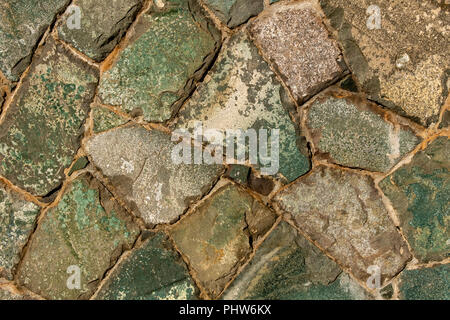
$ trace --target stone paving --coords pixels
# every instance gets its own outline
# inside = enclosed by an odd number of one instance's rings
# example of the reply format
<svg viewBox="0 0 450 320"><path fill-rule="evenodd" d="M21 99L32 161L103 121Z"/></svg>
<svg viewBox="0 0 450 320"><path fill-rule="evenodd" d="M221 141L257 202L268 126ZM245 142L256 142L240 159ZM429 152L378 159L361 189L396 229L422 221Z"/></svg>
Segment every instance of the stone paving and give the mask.
<svg viewBox="0 0 450 320"><path fill-rule="evenodd" d="M447 1L355 0L112 0L17 0L0 0L0 300L46 299L145 300L247 299L342 300L450 299L450 195L449 60L450 6Z"/></svg>

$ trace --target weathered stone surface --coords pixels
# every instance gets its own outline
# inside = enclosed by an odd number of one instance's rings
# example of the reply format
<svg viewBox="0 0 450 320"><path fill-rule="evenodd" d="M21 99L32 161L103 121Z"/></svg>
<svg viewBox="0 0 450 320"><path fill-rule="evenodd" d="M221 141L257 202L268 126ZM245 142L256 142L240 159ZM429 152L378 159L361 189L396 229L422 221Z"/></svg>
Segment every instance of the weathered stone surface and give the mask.
<svg viewBox="0 0 450 320"><path fill-rule="evenodd" d="M7 78L12 81L17 81L22 73L30 64L33 52L43 34L55 19L56 14L62 11L68 4L70 0L39 0L41 1L28 0L6 1L2 0L0 3L0 69Z"/></svg>
<svg viewBox="0 0 450 320"><path fill-rule="evenodd" d="M103 300L189 300L196 299L198 294L198 290L195 285L189 274L185 264L179 255L174 251L170 242L166 235L159 232L146 241L141 247L135 250L123 260L119 264L113 271L106 282L95 296L96 299Z"/></svg>
<svg viewBox="0 0 450 320"><path fill-rule="evenodd" d="M133 223L130 215L126 212L112 199L112 195L97 181L88 174L83 174L70 183L58 204L47 211L44 218L40 222L18 271L18 280L21 285L46 298L55 299L66 299L87 298L92 293L96 285L108 268L112 266L123 250L131 247L139 233L139 229ZM80 271L80 289L69 289L66 283L73 283L69 277L75 274L73 270L67 269L71 266L77 266Z"/></svg>
<svg viewBox="0 0 450 320"><path fill-rule="evenodd" d="M449 127L450 121L450 109L448 109L445 111L440 124L439 127L440 129L447 128Z"/></svg>
<svg viewBox="0 0 450 320"><path fill-rule="evenodd" d="M190 203L200 198L205 192L209 190L223 170L222 165L186 164L176 164L171 157L175 144L169 135L156 131L149 131L141 127L134 127L120 128L99 134L88 141L86 146L88 155L92 158L93 163L109 178L112 184L116 187L116 191L134 213L143 218L147 224L169 223L177 219L187 208Z"/></svg>
<svg viewBox="0 0 450 320"><path fill-rule="evenodd" d="M223 290L225 285L232 277L237 268L247 259L252 249L252 243L267 231L275 220L275 214L265 207L251 196L235 185L230 184L222 187L197 208L195 212L181 220L170 232L178 248L188 259L190 264L195 271L199 280L211 296L215 297Z"/></svg>
<svg viewBox="0 0 450 320"><path fill-rule="evenodd" d="M450 55L448 47L442 44L447 43L450 29L448 22L448 5L439 5L438 1L428 1L414 0L406 2L399 0L381 0L374 3L380 10L380 29L376 28L376 11L367 12L370 4L364 0L349 1L345 0L320 0L325 13L330 19L331 26L336 29L338 38L341 43L350 68L359 84L370 98L425 125L437 121L440 108L447 97L448 91L446 84L448 80Z"/></svg>
<svg viewBox="0 0 450 320"><path fill-rule="evenodd" d="M7 178L16 185L38 196L44 196L59 186L63 177L63 171L71 164L74 155L79 147L79 138L83 131L83 124L87 116L90 102L93 96L98 79L98 72L74 57L62 46L49 39L40 57L32 63L30 72L19 89L0 126L0 174Z"/></svg>
<svg viewBox="0 0 450 320"><path fill-rule="evenodd" d="M167 0L164 7L160 9L156 6L141 18L136 26L134 37L130 40L130 44L120 54L116 62L103 74L99 91L99 95L104 104L119 106L126 112L141 110L145 120L159 122L169 119L194 88L195 82L199 80L212 60L220 37L219 33L203 15L202 11L195 0Z"/></svg>
<svg viewBox="0 0 450 320"><path fill-rule="evenodd" d="M89 161L87 157L81 157L77 159L77 160L72 166L68 174L69 176L73 173L80 170L84 169L89 163Z"/></svg>
<svg viewBox="0 0 450 320"><path fill-rule="evenodd" d="M7 186L0 182L0 276L12 280L12 273L13 269L19 262L22 249L34 228L35 220L40 210L39 206L27 200L22 196L8 188Z"/></svg>
<svg viewBox="0 0 450 320"><path fill-rule="evenodd" d="M342 75L346 68L337 44L329 35L314 5L308 2L301 2L272 7L259 16L250 26L249 31L268 59L273 62L296 99L301 102L315 94L327 85Z"/></svg>
<svg viewBox="0 0 450 320"><path fill-rule="evenodd" d="M180 112L179 118L175 128L180 129L187 129L192 132L200 120L204 131L212 129L221 131L225 135L225 130L242 130L253 129L257 132L261 129L267 129L268 150L271 150L271 143L274 129L280 129L279 146L279 171L289 182L310 170L310 164L306 149L306 144L297 134L298 126L292 122L288 110L293 109L293 105L265 61L259 56L257 48L253 45L244 32L237 32L225 45L226 47L220 55L209 75ZM269 166L261 163L261 154L258 159L261 168Z"/></svg>
<svg viewBox="0 0 450 320"><path fill-rule="evenodd" d="M400 299L411 300L450 300L450 264L438 266L430 268L411 270L406 270L401 273L399 287L400 295Z"/></svg>
<svg viewBox="0 0 450 320"><path fill-rule="evenodd" d="M100 107L95 107L92 109L93 119L93 132L96 133L103 132L126 123L128 121L121 117L112 111L106 108Z"/></svg>
<svg viewBox="0 0 450 320"><path fill-rule="evenodd" d="M306 176L300 179L276 195L274 199L277 206L285 212L290 214L298 227L314 241L322 249L337 260L340 265L350 270L354 276L364 282L368 280L370 275L367 269L371 266L378 266L381 270L381 285L400 272L411 257L406 244L396 229L371 179L354 171L342 170L320 166Z"/></svg>
<svg viewBox="0 0 450 320"><path fill-rule="evenodd" d="M26 293L19 292L17 289L10 285L0 285L0 301L4 301L5 300L9 301L30 300L37 300L37 298Z"/></svg>
<svg viewBox="0 0 450 320"><path fill-rule="evenodd" d="M101 61L110 53L119 42L142 7L143 0L78 0L73 2L73 5L78 6L81 13L80 28L74 28L70 23L74 12L66 12L58 29L59 38L65 41L94 60Z"/></svg>
<svg viewBox="0 0 450 320"><path fill-rule="evenodd" d="M450 140L446 137L439 137L428 145L426 149L417 153L410 163L404 165L380 182L380 186L384 193L391 201L399 216L401 227L412 248L415 257L424 262L442 260L450 256Z"/></svg>
<svg viewBox="0 0 450 320"><path fill-rule="evenodd" d="M228 27L233 28L248 21L248 19L259 14L264 8L264 0L204 0L205 3L223 23L228 25Z"/></svg>
<svg viewBox="0 0 450 320"><path fill-rule="evenodd" d="M315 299L338 300L349 299L365 299L369 297L360 286L346 274L344 274L337 264L324 255L321 251L300 235L287 223L282 221L258 249L255 256L226 291L223 298L228 300L243 299L284 299L304 300Z"/></svg>
<svg viewBox="0 0 450 320"><path fill-rule="evenodd" d="M377 108L362 97L341 91L337 91L322 96L309 107L307 113L306 125L310 129L316 154L328 158L333 162L345 166L383 172L388 170L392 167L407 153L413 150L419 142L419 138L410 130L388 120Z"/></svg>
<svg viewBox="0 0 450 320"><path fill-rule="evenodd" d="M231 165L227 172L227 176L229 177L235 181L243 185L246 185L247 183L250 172L250 168L246 166L242 165Z"/></svg>

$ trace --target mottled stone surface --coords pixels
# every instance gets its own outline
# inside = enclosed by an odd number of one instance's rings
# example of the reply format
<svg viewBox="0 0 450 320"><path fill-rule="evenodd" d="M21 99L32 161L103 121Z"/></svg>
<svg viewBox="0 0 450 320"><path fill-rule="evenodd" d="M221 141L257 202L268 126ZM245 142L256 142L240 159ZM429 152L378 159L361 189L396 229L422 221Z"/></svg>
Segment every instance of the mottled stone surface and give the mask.
<svg viewBox="0 0 450 320"><path fill-rule="evenodd" d="M225 285L232 277L237 268L247 259L252 249L252 243L265 233L275 221L275 214L270 211L259 202L235 185L225 185L218 190L191 214L176 224L170 232L178 248L187 258L190 264L195 271L199 280L209 293L211 297L215 297L223 290Z"/></svg>
<svg viewBox="0 0 450 320"><path fill-rule="evenodd" d="M335 92L322 96L308 108L306 124L310 131L315 148L316 155L325 157L335 163L349 167L355 167L375 171L387 171L393 166L407 153L411 151L419 143L419 139L412 131L393 122L389 122L376 106L359 96L342 92Z"/></svg>
<svg viewBox="0 0 450 320"><path fill-rule="evenodd" d="M93 164L99 168L115 187L118 194L127 204L134 213L143 218L147 224L169 223L177 219L187 208L191 202L198 199L209 190L223 170L222 165L186 164L176 164L171 157L175 144L171 139L170 135L156 131L148 131L141 127L129 127L112 130L95 136L89 140L86 146L88 155L92 158Z"/></svg>
<svg viewBox="0 0 450 320"><path fill-rule="evenodd" d="M33 62L30 72L19 89L0 126L0 173L16 185L35 195L44 196L59 186L63 177L63 170L70 165L79 146L79 138L83 132L83 125L88 113L89 104L93 96L98 79L98 72L77 59L60 45L49 39L40 57Z"/></svg>
<svg viewBox="0 0 450 320"><path fill-rule="evenodd" d="M250 168L246 166L242 165L231 165L228 170L226 175L235 181L243 185L246 185L247 183L250 171Z"/></svg>
<svg viewBox="0 0 450 320"><path fill-rule="evenodd" d="M268 299L317 300L323 299L330 300L357 299L365 299L369 297L359 285L340 269L338 265L327 257L287 223L282 221L258 249L256 255L224 293L223 298L228 300L243 299L264 300Z"/></svg>
<svg viewBox="0 0 450 320"><path fill-rule="evenodd" d="M220 39L219 33L203 15L202 11L195 0L168 0L162 9L154 8L141 17L135 28L135 32L128 46L122 51L114 64L103 74L99 91L99 95L103 103L111 105L120 106L123 111L129 112L140 110L143 114L145 120L160 122L169 119L193 89L196 81L200 79L213 57L217 44Z"/></svg>
<svg viewBox="0 0 450 320"><path fill-rule="evenodd" d="M75 11L67 11L64 16L58 29L58 37L74 47L94 60L101 61L110 53L119 42L138 13L142 6L143 0L77 0L71 4L79 7L81 16L79 29L72 25L72 21Z"/></svg>
<svg viewBox="0 0 450 320"><path fill-rule="evenodd" d="M399 292L400 290L399 298L407 300L450 300L450 264L429 268L403 271L400 277Z"/></svg>
<svg viewBox="0 0 450 320"><path fill-rule="evenodd" d="M61 12L68 4L70 0L22 0L8 1L2 0L0 3L0 69L7 78L12 81L17 81L22 73L27 68L31 61L32 55L41 37L54 20L57 13Z"/></svg>
<svg viewBox="0 0 450 320"><path fill-rule="evenodd" d="M95 296L96 299L103 300L191 300L197 298L198 290L195 285L189 274L185 264L179 255L175 252L167 236L159 232L146 241L142 246L134 251L117 265L106 282Z"/></svg>
<svg viewBox="0 0 450 320"><path fill-rule="evenodd" d="M187 129L192 132L200 120L204 130L213 129L218 130L224 134L226 130L240 130L255 129L258 135L260 129L267 130L268 150L271 150L271 143L274 129L279 129L279 157L278 166L279 171L289 182L310 170L310 163L307 155L306 144L300 137L297 125L291 120L288 110L295 109L284 90L267 64L259 55L257 49L251 42L244 32L238 32L232 36L219 56L217 61L208 76L181 111L176 127L178 129ZM266 168L271 166L261 162L262 158L259 154L258 161L259 166Z"/></svg>
<svg viewBox="0 0 450 320"><path fill-rule="evenodd" d="M130 249L140 231L132 221L131 216L126 212L112 199L112 195L97 181L88 174L83 174L69 184L57 206L50 208L40 222L18 271L18 282L32 291L46 298L55 299L72 299L89 297L104 274L115 262L124 249ZM67 283L73 283L69 277L75 273L67 269L71 266L78 266L80 270L80 289L69 289Z"/></svg>
<svg viewBox="0 0 450 320"><path fill-rule="evenodd" d="M295 97L299 101L303 101L315 94L327 85L342 75L346 68L337 44L329 35L327 30L321 21L319 14L313 5L308 2L304 2L272 7L257 18L250 26L249 31L268 59L273 62Z"/></svg>
<svg viewBox="0 0 450 320"><path fill-rule="evenodd" d="M112 111L106 108L100 107L95 107L92 109L93 119L93 132L96 133L103 132L126 123L128 121L121 117Z"/></svg>
<svg viewBox="0 0 450 320"><path fill-rule="evenodd" d="M229 27L233 28L241 24L246 22L249 18L258 15L264 8L264 0L204 0L205 3L221 21Z"/></svg>
<svg viewBox="0 0 450 320"><path fill-rule="evenodd" d="M399 217L402 230L411 246L415 257L422 261L440 261L450 256L450 140L446 137L439 137L428 145L426 149L417 153L410 163L404 165L380 182L380 186L384 193L389 198Z"/></svg>
<svg viewBox="0 0 450 320"><path fill-rule="evenodd" d="M370 98L425 125L437 121L440 108L447 97L448 91L446 87L450 66L450 55L447 44L450 28L448 21L448 6L440 4L436 1L411 0L406 2L401 0L380 0L373 3L362 0L351 1L343 0L320 0L325 13L330 19L331 26L337 30L337 36L342 46L350 68L362 89L369 94ZM366 12L371 4L378 5L381 20L380 28L374 28L376 11Z"/></svg>
<svg viewBox="0 0 450 320"><path fill-rule="evenodd" d="M22 249L26 243L30 234L33 231L36 218L40 211L40 207L26 199L0 182L0 276L12 280L12 273L13 269L19 262Z"/></svg>
<svg viewBox="0 0 450 320"><path fill-rule="evenodd" d="M17 289L10 285L0 285L0 301L5 301L3 300L10 301L31 300L37 300L37 298L26 293L19 292Z"/></svg>
<svg viewBox="0 0 450 320"><path fill-rule="evenodd" d="M406 244L396 229L371 179L354 171L343 171L338 169L319 166L306 176L300 179L276 195L274 199L278 207L283 211L290 214L298 227L307 235L321 248L336 260L342 266L349 269L354 276L364 282L368 280L370 276L368 269L371 265L380 267L382 284L400 272L411 257Z"/></svg>

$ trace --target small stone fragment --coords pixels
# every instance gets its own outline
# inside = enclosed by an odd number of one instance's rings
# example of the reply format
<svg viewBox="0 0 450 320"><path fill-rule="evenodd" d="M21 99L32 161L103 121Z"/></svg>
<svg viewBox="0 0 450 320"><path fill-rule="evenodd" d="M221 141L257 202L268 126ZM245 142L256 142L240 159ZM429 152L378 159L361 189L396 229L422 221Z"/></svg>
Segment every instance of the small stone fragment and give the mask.
<svg viewBox="0 0 450 320"><path fill-rule="evenodd" d="M249 178L248 186L255 191L265 196L268 196L272 191L274 187L275 186L273 181L268 178L264 177L260 177L256 176L254 171L251 171Z"/></svg>
<svg viewBox="0 0 450 320"><path fill-rule="evenodd" d="M40 211L40 207L24 198L24 197L7 187L4 183L0 182L0 270L0 277L4 277L9 280L12 280L13 274L13 270L20 260L21 252L34 228L36 218Z"/></svg>
<svg viewBox="0 0 450 320"><path fill-rule="evenodd" d="M264 8L264 0L205 0L205 3L223 23L228 25L228 27L233 28L238 26L248 21L248 19L259 14Z"/></svg>
<svg viewBox="0 0 450 320"><path fill-rule="evenodd" d="M175 163L172 157L172 153L177 145L173 142L168 134L157 131L149 131L141 127L133 127L119 128L99 134L91 138L86 145L87 153L91 158L95 166L99 168L115 187L118 195L136 215L142 217L147 224L170 223L177 219L193 201L197 200L210 189L224 169L221 165L215 165L195 164Z"/></svg>
<svg viewBox="0 0 450 320"><path fill-rule="evenodd" d="M296 99L301 103L341 76L346 69L337 43L331 38L322 22L319 14L312 3L306 2L286 4L282 6L274 6L267 10L251 23L249 30L255 41L269 60L273 62Z"/></svg>
<svg viewBox="0 0 450 320"><path fill-rule="evenodd" d="M314 145L316 149L316 154L328 158L333 162L345 166L383 172L387 171L400 161L405 154L413 150L419 142L419 138L410 130L388 121L377 107L361 97L347 92L339 91L323 95L315 101L307 111L306 125L310 130Z"/></svg>
<svg viewBox="0 0 450 320"><path fill-rule="evenodd" d="M450 123L450 109L448 109L445 111L440 124L439 127L439 129L448 128Z"/></svg>
<svg viewBox="0 0 450 320"><path fill-rule="evenodd" d="M93 125L94 123L93 129L94 133L103 132L121 125L127 123L127 120L121 117L112 111L106 108L100 107L94 107L92 111L93 115Z"/></svg>
<svg viewBox="0 0 450 320"><path fill-rule="evenodd" d="M279 209L291 215L297 226L323 250L335 259L343 267L349 270L356 278L365 283L372 274L368 268L375 265L380 271L380 281L382 285L400 272L411 258L406 244L396 229L370 177L350 170L342 170L319 166L309 174L303 177L276 195L274 200Z"/></svg>
<svg viewBox="0 0 450 320"><path fill-rule="evenodd" d="M198 291L188 272L187 267L179 255L175 252L167 236L159 232L146 241L140 248L136 249L116 266L106 282L95 296L95 299L102 300L190 300L197 299Z"/></svg>
<svg viewBox="0 0 450 320"><path fill-rule="evenodd" d="M404 165L380 182L381 189L390 200L399 217L402 230L412 248L414 256L422 262L440 261L450 257L450 140L446 137L439 137L428 145L426 149L415 154L411 161Z"/></svg>
<svg viewBox="0 0 450 320"><path fill-rule="evenodd" d="M231 165L227 173L228 176L235 181L246 186L250 171L250 168L246 166L240 165Z"/></svg>
<svg viewBox="0 0 450 320"><path fill-rule="evenodd" d="M71 19L74 19L74 11L68 10L62 18L61 24L58 29L58 37L71 45L97 62L104 60L109 53L113 50L120 41L142 7L143 0L78 0L73 2L71 8L76 5L79 9L81 15L79 28L75 25L71 25Z"/></svg>
<svg viewBox="0 0 450 320"><path fill-rule="evenodd" d="M49 38L39 58L34 61L27 76L19 89L0 126L0 174L21 188L37 196L44 196L48 194L59 186L64 176L64 169L69 167L80 144L80 137L83 132L83 125L88 114L90 101L93 97L98 80L98 71L76 58L61 45Z"/></svg>
<svg viewBox="0 0 450 320"><path fill-rule="evenodd" d="M231 279L237 268L245 262L252 249L252 243L265 233L275 221L275 214L261 204L251 196L233 184L229 184L222 187L204 201L194 212L177 223L170 232L178 248L187 258L190 264L195 271L199 280L206 289L212 298L217 297L224 288L225 284Z"/></svg>
<svg viewBox="0 0 450 320"><path fill-rule="evenodd" d="M450 300L450 265L446 264L429 268L413 270L404 270L401 274L399 287L400 295L400 299L409 300Z"/></svg>
<svg viewBox="0 0 450 320"><path fill-rule="evenodd" d="M380 293L383 298L388 300L391 299L392 299L394 293L394 289L391 283L380 290Z"/></svg>
<svg viewBox="0 0 450 320"><path fill-rule="evenodd" d="M90 296L106 271L113 265L124 249L130 249L139 233L139 228L133 223L130 215L125 211L112 199L112 195L97 181L88 174L83 174L70 183L56 206L49 209L39 224L28 249L18 271L18 280L19 284L46 298L53 299L84 299ZM75 278L79 275L79 288Z"/></svg>
<svg viewBox="0 0 450 320"><path fill-rule="evenodd" d="M80 157L73 165L70 170L68 175L70 176L71 174L75 172L83 169L88 165L89 161L87 157Z"/></svg>

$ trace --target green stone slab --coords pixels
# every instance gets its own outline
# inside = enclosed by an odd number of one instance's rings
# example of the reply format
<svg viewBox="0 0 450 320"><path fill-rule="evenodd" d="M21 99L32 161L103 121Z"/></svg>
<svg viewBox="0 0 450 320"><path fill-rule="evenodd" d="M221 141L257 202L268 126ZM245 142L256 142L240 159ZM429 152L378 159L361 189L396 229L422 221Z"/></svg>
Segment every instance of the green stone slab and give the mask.
<svg viewBox="0 0 450 320"><path fill-rule="evenodd" d="M450 265L445 265L437 266L430 268L411 270L406 270L401 273L399 288L400 293L399 295L400 299L409 300L450 300Z"/></svg>
<svg viewBox="0 0 450 320"><path fill-rule="evenodd" d="M205 3L222 22L232 28L236 27L248 21L248 19L259 14L260 12L264 10L264 0L204 0Z"/></svg>

